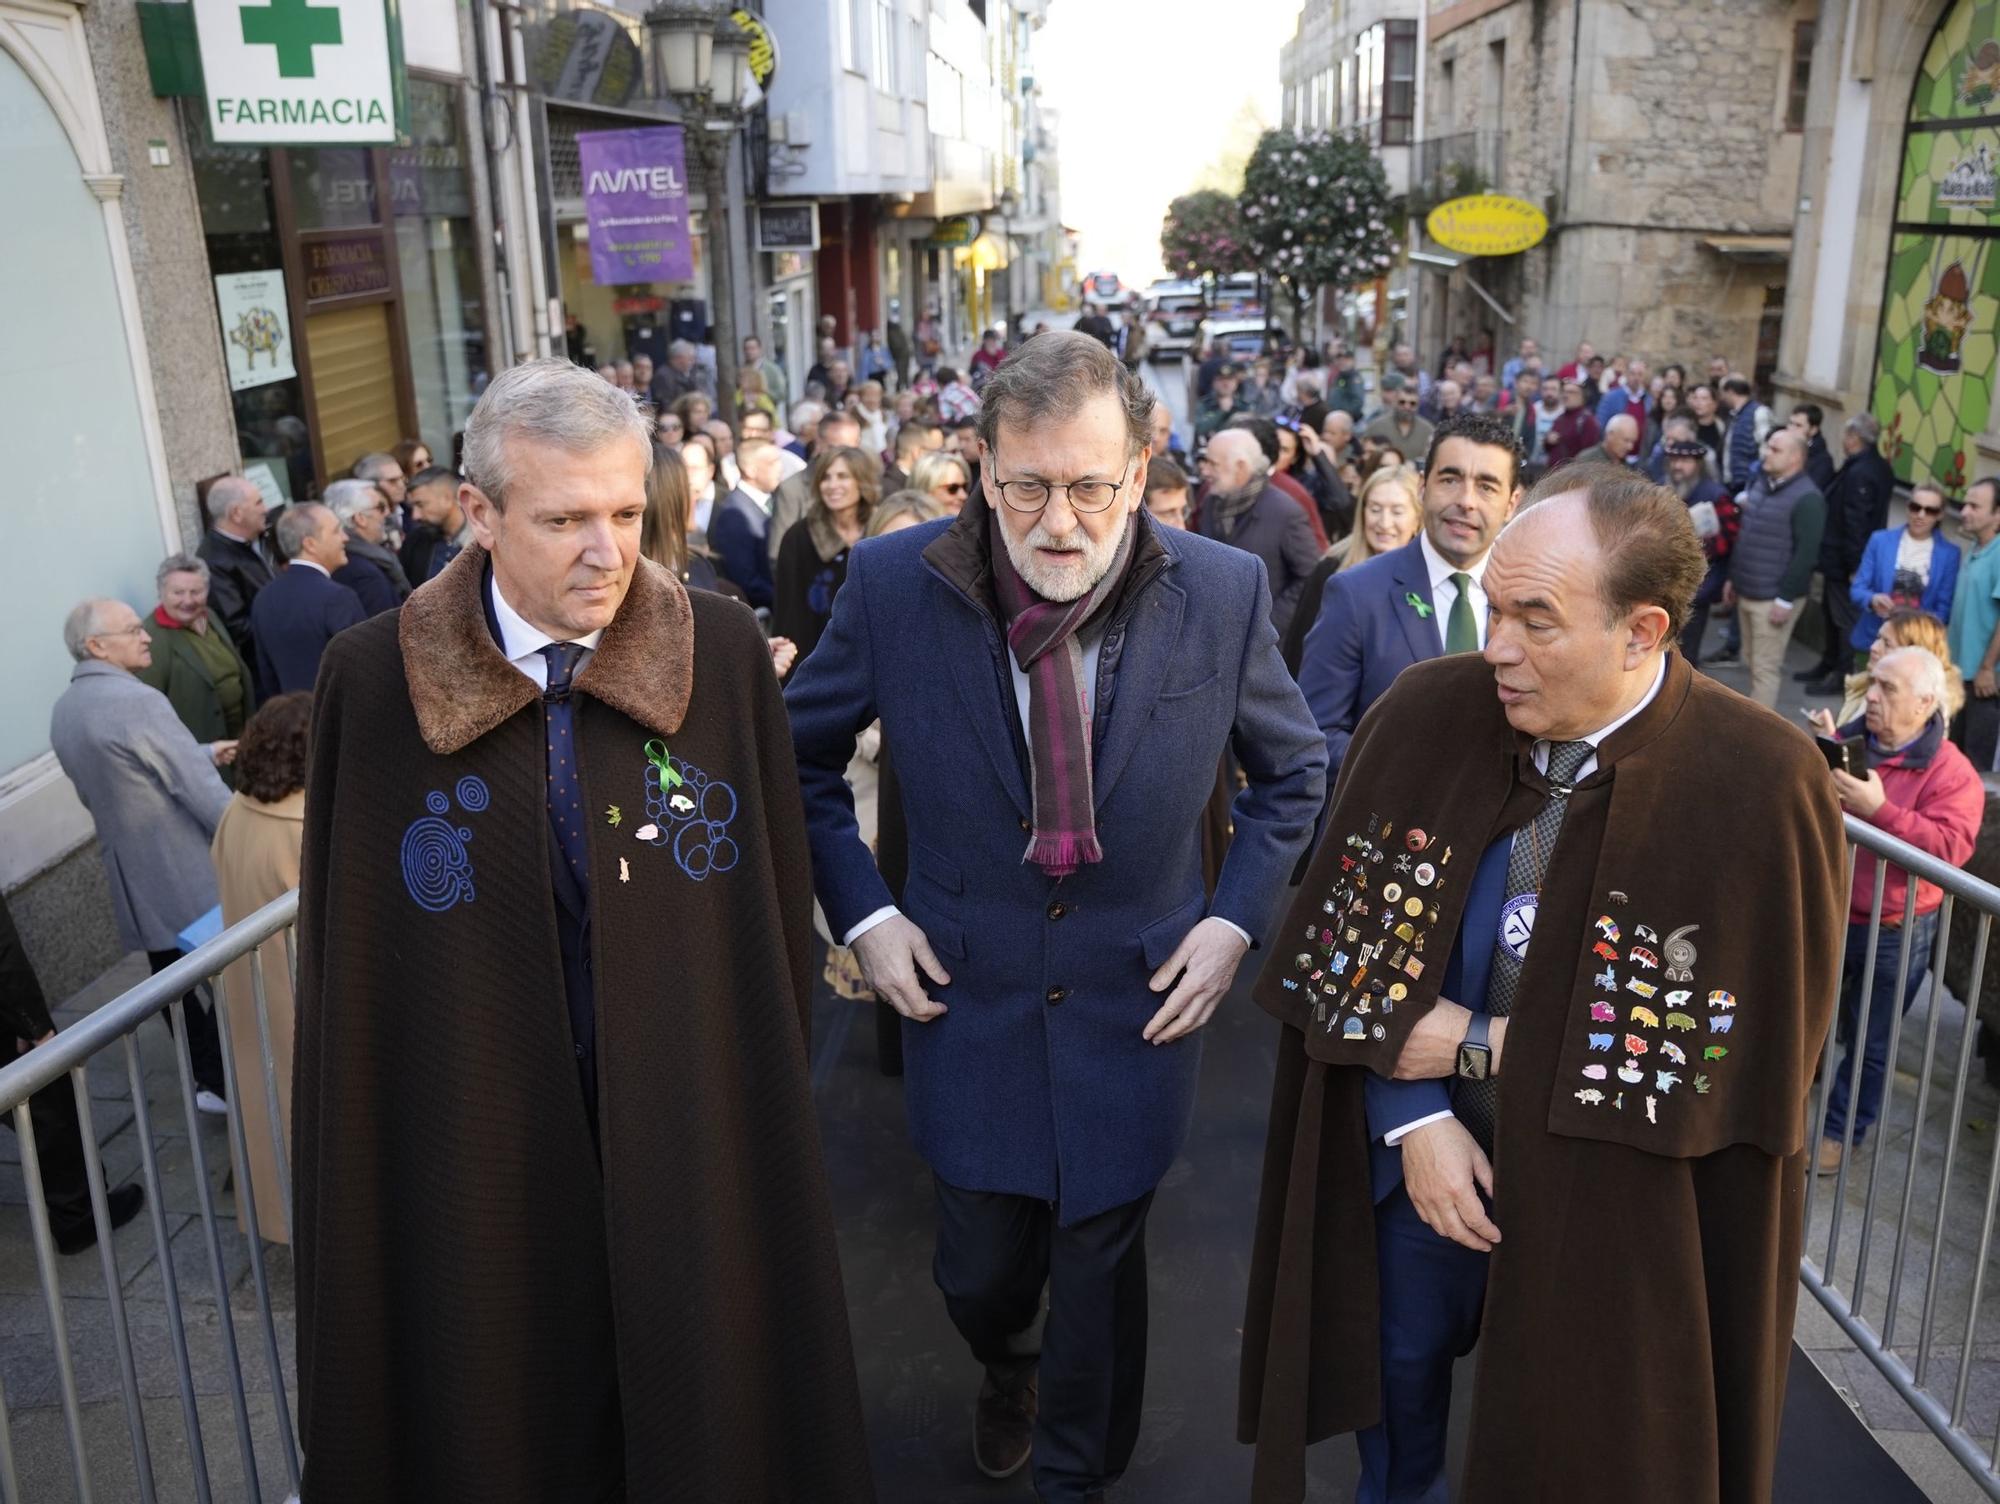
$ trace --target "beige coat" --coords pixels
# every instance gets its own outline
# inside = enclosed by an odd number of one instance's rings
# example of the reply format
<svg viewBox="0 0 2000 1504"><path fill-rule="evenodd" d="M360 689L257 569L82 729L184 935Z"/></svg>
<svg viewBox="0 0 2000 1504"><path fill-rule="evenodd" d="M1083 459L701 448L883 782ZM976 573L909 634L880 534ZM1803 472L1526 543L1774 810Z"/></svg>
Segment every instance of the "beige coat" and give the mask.
<svg viewBox="0 0 2000 1504"><path fill-rule="evenodd" d="M223 813L212 846L225 926L235 924L299 884L304 808L303 790L269 805L237 792ZM235 1107L242 1115L259 1234L269 1242L290 1243L291 1210L283 1205L275 1160L250 961L247 956L228 967L223 977L230 1041L237 1082ZM288 1160L290 1155L294 999L282 932L260 946L270 1040ZM237 1161L234 1180L240 1223L245 1167Z"/></svg>

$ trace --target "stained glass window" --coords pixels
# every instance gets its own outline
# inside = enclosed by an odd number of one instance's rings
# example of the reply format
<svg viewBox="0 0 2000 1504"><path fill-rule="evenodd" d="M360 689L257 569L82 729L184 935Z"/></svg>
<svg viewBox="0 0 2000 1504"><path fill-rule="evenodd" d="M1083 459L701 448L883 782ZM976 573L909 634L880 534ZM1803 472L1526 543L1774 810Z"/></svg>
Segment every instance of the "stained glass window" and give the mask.
<svg viewBox="0 0 2000 1504"><path fill-rule="evenodd" d="M1974 437L1991 430L2000 307L2000 99L2000 0L1959 0L1934 33L1915 84L1905 138L1897 214L1883 301L1871 408L1883 425L1882 450L1904 482L1933 481L1956 495L1972 475Z"/></svg>

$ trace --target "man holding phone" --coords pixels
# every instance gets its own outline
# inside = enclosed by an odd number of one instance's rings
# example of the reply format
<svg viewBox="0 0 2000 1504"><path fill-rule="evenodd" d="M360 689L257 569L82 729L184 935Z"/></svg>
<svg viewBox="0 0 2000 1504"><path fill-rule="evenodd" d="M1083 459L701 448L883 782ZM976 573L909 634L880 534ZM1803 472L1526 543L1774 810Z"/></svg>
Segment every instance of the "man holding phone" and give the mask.
<svg viewBox="0 0 2000 1504"><path fill-rule="evenodd" d="M1872 665L1864 717L1843 728L1837 744L1821 738L1823 750L1835 746L1861 760L1860 772L1836 764L1830 776L1844 810L1956 867L1973 853L1984 809L1984 791L1979 775L1965 755L1945 738L1947 670L1934 653L1915 646L1888 651ZM1886 879L1857 1098L1851 1071L1868 956L1877 857L1859 847L1851 891L1840 1000L1840 1037L1846 1041L1814 1166L1820 1174L1840 1168L1851 1113L1855 1147L1864 1142L1879 1110L1887 1067L1889 1037L1896 1014L1913 1003L1932 948L1942 889L1920 882L1913 919L1904 925L1908 874L1892 864ZM1901 958L1907 949L1912 957L1905 976Z"/></svg>

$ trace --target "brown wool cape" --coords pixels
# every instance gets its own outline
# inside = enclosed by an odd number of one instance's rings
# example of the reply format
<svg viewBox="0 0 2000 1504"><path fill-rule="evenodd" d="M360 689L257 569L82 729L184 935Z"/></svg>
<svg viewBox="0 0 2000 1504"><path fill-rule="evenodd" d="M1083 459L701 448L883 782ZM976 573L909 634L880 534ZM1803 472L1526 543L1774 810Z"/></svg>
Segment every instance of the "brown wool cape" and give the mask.
<svg viewBox="0 0 2000 1504"><path fill-rule="evenodd" d="M334 639L318 677L302 874L295 1105L298 1358L306 1504L698 1500L852 1504L874 1499L807 1065L811 877L785 710L759 629L741 605L684 588L645 561L575 688L575 743L587 816L602 1159L595 1155L571 1045L552 885L543 705L533 684L503 659L484 618L484 552L471 547L403 606ZM649 788L647 742L662 743L685 806Z"/></svg>
<svg viewBox="0 0 2000 1504"><path fill-rule="evenodd" d="M1803 1188L1805 1100L1838 985L1845 916L1843 828L1824 765L1806 736L1669 654L1658 697L1599 747L1600 767L1576 786L1548 869L1509 1027L1499 1088L1493 1220L1503 1235L1490 1264L1462 1499L1469 1502L1616 1499L1622 1504L1752 1504L1769 1498L1795 1305ZM1364 717L1344 765L1324 838L1256 987L1259 1004L1283 1021L1245 1324L1239 1435L1257 1444L1256 1504L1295 1504L1304 1494L1304 1446L1379 1419L1378 1279L1362 1071L1389 1074L1411 1028L1434 1003L1480 853L1533 818L1548 796L1526 737L1512 731L1477 654L1414 665ZM1732 787L1726 815L1706 795L1719 775Z"/></svg>

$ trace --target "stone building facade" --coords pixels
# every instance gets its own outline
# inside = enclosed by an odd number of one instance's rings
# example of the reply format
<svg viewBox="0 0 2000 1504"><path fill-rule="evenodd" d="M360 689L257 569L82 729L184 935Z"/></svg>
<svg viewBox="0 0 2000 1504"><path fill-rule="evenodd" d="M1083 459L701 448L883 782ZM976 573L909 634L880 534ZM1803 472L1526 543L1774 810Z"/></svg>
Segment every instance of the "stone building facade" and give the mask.
<svg viewBox="0 0 2000 1504"><path fill-rule="evenodd" d="M1417 197L1420 208L1454 192L1491 190L1525 199L1546 210L1551 230L1542 245L1518 256L1431 267L1421 341L1433 350L1453 335L1507 349L1525 333L1549 352L1567 352L1583 339L1603 350L1703 361L1719 352L1736 368L1766 379L1775 367L1818 0L1751 0L1720 7L1708 0L1654 0L1644 7L1594 0L1559 8L1532 0L1432 0L1428 21L1425 128Z"/></svg>
<svg viewBox="0 0 2000 1504"><path fill-rule="evenodd" d="M1881 447L1902 482L1934 481L1955 497L1973 480L2000 472L2000 420L1995 417L1995 388L2000 379L2000 55L2000 4L1993 0L1911 0L1828 8L1815 55L1777 388L1784 398L1819 403L1831 434L1849 414L1870 410L1883 424Z"/></svg>

